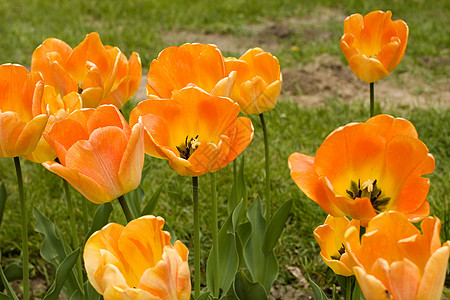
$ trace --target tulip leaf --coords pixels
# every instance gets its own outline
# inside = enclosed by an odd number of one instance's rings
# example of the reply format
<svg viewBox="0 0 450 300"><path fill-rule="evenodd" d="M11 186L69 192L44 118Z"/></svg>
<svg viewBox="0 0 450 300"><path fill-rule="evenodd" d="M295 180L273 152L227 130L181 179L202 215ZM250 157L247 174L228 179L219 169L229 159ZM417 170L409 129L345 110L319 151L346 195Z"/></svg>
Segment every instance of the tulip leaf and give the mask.
<svg viewBox="0 0 450 300"><path fill-rule="evenodd" d="M43 300L57 300L67 278L76 262L78 257L80 254L80 249L77 249L67 256L63 261L57 268L54 282L47 292Z"/></svg>
<svg viewBox="0 0 450 300"><path fill-rule="evenodd" d="M242 154L241 163L239 169L236 175L236 179L231 188L228 201L228 213L231 214L231 213L242 199L244 199L244 203L246 203L248 197L247 192L246 184L244 174L244 170L245 162L244 157ZM244 216L245 214L245 207L243 212L241 212Z"/></svg>
<svg viewBox="0 0 450 300"><path fill-rule="evenodd" d="M202 293L195 299L198 300L207 300L212 299L209 291L207 291Z"/></svg>
<svg viewBox="0 0 450 300"><path fill-rule="evenodd" d="M249 238L244 247L244 251L243 251L245 262L251 275L251 279L256 282L259 282L265 289L268 295L273 282L276 278L278 274L278 263L272 250L268 255L264 254L262 247L266 230L266 222L263 215L261 201L257 198L249 208L247 212L247 216L251 224L251 233Z"/></svg>
<svg viewBox="0 0 450 300"><path fill-rule="evenodd" d="M4 294L0 294L0 300L7 300L14 299L9 296Z"/></svg>
<svg viewBox="0 0 450 300"><path fill-rule="evenodd" d="M4 211L4 210L6 202L7 195L6 191L5 184L2 182L0 186L0 227L2 222Z"/></svg>
<svg viewBox="0 0 450 300"><path fill-rule="evenodd" d="M328 299L324 292L323 291L312 279L308 278L308 280L311 286L316 300L326 300Z"/></svg>
<svg viewBox="0 0 450 300"><path fill-rule="evenodd" d="M10 299L19 300L18 298L11 287L3 271L3 269L0 263L0 274L1 280L9 296L2 294L0 294L3 298L4 299ZM1 251L0 253L0 258L1 256Z"/></svg>
<svg viewBox="0 0 450 300"><path fill-rule="evenodd" d="M236 275L235 279L234 288L236 294L240 300L256 300L267 299L267 295L264 288L260 283L256 282L251 282L243 272L239 271Z"/></svg>
<svg viewBox="0 0 450 300"><path fill-rule="evenodd" d="M250 236L251 232L251 224L250 222L246 222L244 223L239 225L236 232L237 236L236 241L236 248L238 252L239 256L239 267L242 268L247 268L247 266L245 262L244 255L243 250L244 252L244 246L247 242Z"/></svg>
<svg viewBox="0 0 450 300"><path fill-rule="evenodd" d="M18 259L11 259L7 260L6 266L4 270L4 273L6 277L9 282L20 279L22 279L23 275L22 261ZM0 280L0 291L4 291L4 286L2 282Z"/></svg>
<svg viewBox="0 0 450 300"><path fill-rule="evenodd" d="M127 203L131 213L133 219L136 219L138 216L140 211L141 199L139 189L139 185L136 189L124 195L124 197Z"/></svg>
<svg viewBox="0 0 450 300"><path fill-rule="evenodd" d="M48 262L56 269L64 260L70 252L66 250L71 248L64 240L59 238L56 227L50 220L40 213L38 209L34 207L33 214L36 220L35 230L43 235L43 243L41 247L40 252L41 256ZM71 273L70 271L64 287L64 292L69 295L74 293L74 291L78 290L82 291L81 287L78 282L74 273L77 270L73 269Z"/></svg>
<svg viewBox="0 0 450 300"><path fill-rule="evenodd" d="M97 293L97 292L92 286L89 281L88 279L84 284L85 298L85 300L99 300L101 295Z"/></svg>
<svg viewBox="0 0 450 300"><path fill-rule="evenodd" d="M246 199L242 198L236 206L231 215L232 215L232 219L233 231L235 231L238 225L241 223L245 216L246 208Z"/></svg>
<svg viewBox="0 0 450 300"><path fill-rule="evenodd" d="M112 204L109 202L107 203L101 204L97 209L94 215L93 221L90 230L86 236L85 240L87 240L94 232L99 230L105 226L108 222L109 218L110 215L113 210Z"/></svg>
<svg viewBox="0 0 450 300"><path fill-rule="evenodd" d="M352 294L352 300L356 300L365 299L363 295L362 296L362 292L357 280L354 281L354 286Z"/></svg>
<svg viewBox="0 0 450 300"><path fill-rule="evenodd" d="M140 216L149 215L153 214L158 202L160 194L164 186L164 182L153 194L151 198L146 205L142 210L140 214Z"/></svg>
<svg viewBox="0 0 450 300"><path fill-rule="evenodd" d="M280 208L276 211L272 218L265 234L262 248L265 255L269 255L273 250L285 227L285 224L289 216L290 211L292 206L292 200L288 200L282 204Z"/></svg>

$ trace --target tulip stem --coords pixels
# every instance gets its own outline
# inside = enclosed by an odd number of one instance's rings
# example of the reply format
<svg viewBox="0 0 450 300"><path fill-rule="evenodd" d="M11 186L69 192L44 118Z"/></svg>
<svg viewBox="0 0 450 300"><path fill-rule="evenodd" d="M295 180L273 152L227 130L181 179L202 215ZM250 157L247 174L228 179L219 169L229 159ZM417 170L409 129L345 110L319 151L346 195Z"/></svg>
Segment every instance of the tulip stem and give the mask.
<svg viewBox="0 0 450 300"><path fill-rule="evenodd" d="M69 186L68 182L64 179L62 179L66 196L67 203L68 207L70 224L71 228L72 240L73 248L76 249L81 246L80 245L79 240L76 228L74 215L74 211L73 204L71 198ZM83 284L83 277L81 261L81 255L79 255L77 261L78 279L81 287Z"/></svg>
<svg viewBox="0 0 450 300"><path fill-rule="evenodd" d="M20 205L21 212L22 232L22 245L23 267L23 300L29 300L29 265L28 244L27 221L27 215L25 203L25 197L23 184L23 180L20 162L20 157L14 157L19 193Z"/></svg>
<svg viewBox="0 0 450 300"><path fill-rule="evenodd" d="M211 227L213 238L213 255L214 279L213 294L216 299L219 295L219 281L218 283L219 275L219 247L218 236L217 213L217 205L216 184L216 180L215 173L210 173L211 177L211 194L212 206Z"/></svg>
<svg viewBox="0 0 450 300"><path fill-rule="evenodd" d="M352 298L352 292L351 288L352 284L352 277L348 276L350 277L346 277L346 295L345 299L347 300L351 300Z"/></svg>
<svg viewBox="0 0 450 300"><path fill-rule="evenodd" d="M370 117L373 117L374 115L374 101L375 103L374 96L374 82L373 82L371 83L370 84Z"/></svg>
<svg viewBox="0 0 450 300"><path fill-rule="evenodd" d="M85 198L83 198L83 203L82 207L83 211L83 215L84 231L84 235L86 235L89 231L88 214L88 200Z"/></svg>
<svg viewBox="0 0 450 300"><path fill-rule="evenodd" d="M261 122L263 132L264 136L265 152L265 176L266 174L265 183L265 200L266 208L265 215L267 224L269 224L271 216L271 207L270 186L270 166L269 147L267 130L263 114L262 112L261 114L259 114Z"/></svg>
<svg viewBox="0 0 450 300"><path fill-rule="evenodd" d="M127 223L133 220L133 218L129 207L123 195L118 198L118 199L123 211L127 221Z"/></svg>
<svg viewBox="0 0 450 300"><path fill-rule="evenodd" d="M199 218L198 195L198 177L192 177L193 197L194 221L194 295L196 300L200 294L200 239L199 235L200 231L199 222Z"/></svg>

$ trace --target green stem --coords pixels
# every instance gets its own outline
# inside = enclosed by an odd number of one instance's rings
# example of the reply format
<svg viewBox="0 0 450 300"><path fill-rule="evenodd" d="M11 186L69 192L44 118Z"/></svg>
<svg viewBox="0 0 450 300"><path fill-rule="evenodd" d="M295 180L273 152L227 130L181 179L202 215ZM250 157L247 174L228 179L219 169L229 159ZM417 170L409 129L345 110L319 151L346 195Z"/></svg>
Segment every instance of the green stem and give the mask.
<svg viewBox="0 0 450 300"><path fill-rule="evenodd" d="M123 211L127 221L127 223L133 220L133 218L131 212L127 203L123 195L118 198L118 199Z"/></svg>
<svg viewBox="0 0 450 300"><path fill-rule="evenodd" d="M19 191L20 207L21 211L22 233L22 244L23 266L23 300L29 300L29 263L28 246L27 223L27 214L26 210L24 189L23 184L23 180L21 168L20 161L19 157L14 157L14 161L16 170L18 186Z"/></svg>
<svg viewBox="0 0 450 300"><path fill-rule="evenodd" d="M214 269L214 287L213 294L216 299L219 295L219 281L218 283L219 275L219 244L218 237L217 206L216 183L215 173L211 173L211 194L212 206L211 227L213 239L213 243L214 259L213 263Z"/></svg>
<svg viewBox="0 0 450 300"><path fill-rule="evenodd" d="M264 136L265 152L265 176L266 174L265 183L265 200L266 208L265 215L267 224L269 224L271 216L271 207L270 186L270 166L269 147L267 130L263 114L262 112L261 114L259 114L261 122L263 132Z"/></svg>
<svg viewBox="0 0 450 300"><path fill-rule="evenodd" d="M75 223L74 210L73 204L71 198L69 186L68 182L64 179L62 179L66 196L69 214L69 219L71 228L72 240L73 248L76 249L81 246L80 245L77 232ZM83 284L83 277L81 261L81 255L79 255L77 260L78 278L81 287Z"/></svg>
<svg viewBox="0 0 450 300"><path fill-rule="evenodd" d="M236 185L237 179L237 158L233 160L233 181L234 185Z"/></svg>
<svg viewBox="0 0 450 300"><path fill-rule="evenodd" d="M374 82L373 82L371 83L370 84L370 117L373 117L374 115L374 101L375 103L374 96Z"/></svg>
<svg viewBox="0 0 450 300"><path fill-rule="evenodd" d="M351 287L352 283L352 279L349 275L349 277L346 277L346 295L345 299L347 300L351 300L352 297L351 293L352 295Z"/></svg>
<svg viewBox="0 0 450 300"><path fill-rule="evenodd" d="M193 197L194 221L194 295L196 300L200 294L200 240L199 233L200 233L199 220L198 195L198 177L192 177Z"/></svg>
<svg viewBox="0 0 450 300"><path fill-rule="evenodd" d="M86 235L89 231L88 214L88 200L85 198L83 198L83 206L82 204L83 213L84 235Z"/></svg>

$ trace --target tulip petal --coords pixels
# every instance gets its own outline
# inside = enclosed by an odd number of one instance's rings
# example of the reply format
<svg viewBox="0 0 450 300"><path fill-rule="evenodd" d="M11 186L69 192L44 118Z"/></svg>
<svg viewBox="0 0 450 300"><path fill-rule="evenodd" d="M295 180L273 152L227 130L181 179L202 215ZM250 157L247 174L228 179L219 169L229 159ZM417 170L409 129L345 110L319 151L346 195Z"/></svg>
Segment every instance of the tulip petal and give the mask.
<svg viewBox="0 0 450 300"><path fill-rule="evenodd" d="M55 75L56 82L60 92L63 96L71 92L76 92L78 91L78 87L77 83L72 76L65 68L61 66L59 62L55 61L51 61L50 64L52 70Z"/></svg>
<svg viewBox="0 0 450 300"><path fill-rule="evenodd" d="M152 295L147 292L140 289L129 288L123 289L116 286L111 286L106 290L104 295L102 296L106 300L161 300L161 298Z"/></svg>
<svg viewBox="0 0 450 300"><path fill-rule="evenodd" d="M344 32L345 32L352 35L356 37L360 37L359 36L364 24L362 15L358 13L352 15L347 17L344 22Z"/></svg>
<svg viewBox="0 0 450 300"><path fill-rule="evenodd" d="M372 58L368 58L363 54L358 54L351 57L348 61L351 68L355 75L359 78L367 82L367 83L371 83L383 78L389 75L389 71L385 68L381 62L376 59Z"/></svg>
<svg viewBox="0 0 450 300"><path fill-rule="evenodd" d="M365 272L362 268L358 267L354 267L353 269L358 282L364 295L367 300L381 300L385 299L388 300L390 299L390 295L388 291L380 281L373 276Z"/></svg>
<svg viewBox="0 0 450 300"><path fill-rule="evenodd" d="M417 294L416 299L433 300L437 300L441 298L444 283L446 274L446 266L448 262L449 258L450 246L450 241L447 241L443 246L434 252L427 262Z"/></svg>
<svg viewBox="0 0 450 300"><path fill-rule="evenodd" d="M388 72L392 72L397 66L396 62L400 61L396 58L400 55L401 43L400 39L397 37L393 37L391 41L382 47L380 51L377 56L377 58L384 66L388 71Z"/></svg>
<svg viewBox="0 0 450 300"><path fill-rule="evenodd" d="M134 126L125 151L123 155L119 170L118 176L123 190L133 190L138 187L141 181L141 177L144 161L144 138L143 133L144 131L142 123L139 123Z"/></svg>
<svg viewBox="0 0 450 300"><path fill-rule="evenodd" d="M403 261L397 261L392 263L390 267L389 274L390 290L395 299L415 299L416 294L421 277L419 270L412 262L406 259L401 260Z"/></svg>

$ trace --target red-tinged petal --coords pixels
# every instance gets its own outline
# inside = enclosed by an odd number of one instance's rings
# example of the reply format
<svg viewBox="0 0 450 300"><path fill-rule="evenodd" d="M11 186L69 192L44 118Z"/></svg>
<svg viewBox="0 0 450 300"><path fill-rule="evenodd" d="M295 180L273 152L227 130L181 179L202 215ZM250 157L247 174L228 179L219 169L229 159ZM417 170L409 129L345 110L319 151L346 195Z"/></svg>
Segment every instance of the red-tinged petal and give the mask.
<svg viewBox="0 0 450 300"><path fill-rule="evenodd" d="M372 58L368 58L363 54L358 54L352 56L348 61L351 68L355 75L359 78L367 82L367 83L371 83L383 78L389 75L389 71L385 68L381 62L376 59Z"/></svg>
<svg viewBox="0 0 450 300"><path fill-rule="evenodd" d="M389 292L379 280L373 276L366 273L362 268L358 267L354 267L355 275L359 284L364 295L367 300L389 300L390 298Z"/></svg>
<svg viewBox="0 0 450 300"><path fill-rule="evenodd" d="M110 201L130 191L131 190L123 190L118 177L118 173L123 154L127 146L127 137L123 131L116 127L111 126L96 129L89 137L89 141L81 140L75 143L68 151L66 155L66 167L86 176L97 182L105 191L109 196L104 202Z"/></svg>
<svg viewBox="0 0 450 300"><path fill-rule="evenodd" d="M137 278L142 278L144 273L147 269L152 268L163 258L164 247L168 245L170 246L170 234L162 230L165 221L160 217L146 216L132 221L128 223L121 235L118 242L118 246L126 262L127 261Z"/></svg>
<svg viewBox="0 0 450 300"><path fill-rule="evenodd" d="M144 131L142 122L137 124L135 126L134 124L131 135L129 139L127 147L123 155L119 170L118 176L122 186L122 190L133 190L138 187L141 181L141 177L144 161L144 138L143 133Z"/></svg>
<svg viewBox="0 0 450 300"><path fill-rule="evenodd" d="M79 140L89 140L89 135L85 128L78 122L74 120L70 119L66 119L61 121L54 124L48 134L44 134L44 137L49 144L51 148L55 151L62 165L66 165L66 155L68 150Z"/></svg>
<svg viewBox="0 0 450 300"><path fill-rule="evenodd" d="M317 203L328 213L336 217L344 216L343 212L339 210L339 209L334 202L335 195L329 182L326 178L318 176L314 169L314 157L299 153L292 153L288 160L291 171L291 176L299 188L312 200Z"/></svg>
<svg viewBox="0 0 450 300"><path fill-rule="evenodd" d="M407 259L402 259L404 260L394 262L390 265L389 274L390 290L390 294L393 295L395 299L415 299L416 294L421 277L421 275L417 266Z"/></svg>
<svg viewBox="0 0 450 300"><path fill-rule="evenodd" d="M64 65L68 57L72 51L71 47L63 41L58 39L52 38L47 38L42 44L37 47L33 53L31 63L31 72L40 72L45 79L45 84L50 85L55 87L59 86L57 82L49 61L48 54L52 53L52 60L57 60L59 64Z"/></svg>
<svg viewBox="0 0 450 300"><path fill-rule="evenodd" d="M55 162L49 161L43 163L43 166L52 172L60 176L69 182L69 184L81 193L85 197L89 200L94 203L99 204L105 203L113 200L117 197L112 197L106 193L103 187L99 185L96 181L74 170L65 167Z"/></svg>
<svg viewBox="0 0 450 300"><path fill-rule="evenodd" d="M428 201L426 200L425 200L420 207L413 211L405 213L405 214L410 222L417 222L430 215L430 205Z"/></svg>
<svg viewBox="0 0 450 300"><path fill-rule="evenodd" d="M87 127L90 134L95 130L103 127L114 126L119 128L129 137L131 133L131 129L123 116L120 112L115 106L111 105L102 105L95 110L89 118L87 122Z"/></svg>
<svg viewBox="0 0 450 300"><path fill-rule="evenodd" d="M366 197L360 198L351 199L344 197L337 196L335 199L335 204L338 208L344 215L349 216L356 219L367 222L377 215L375 211L369 198Z"/></svg>
<svg viewBox="0 0 450 300"><path fill-rule="evenodd" d="M442 292L445 279L446 275L446 267L448 263L450 250L450 241L447 241L442 247L435 251L429 259L426 265L425 270L423 274L417 294L416 299L433 300L437 300L441 299Z"/></svg>

